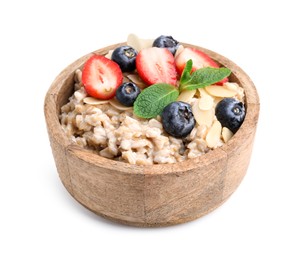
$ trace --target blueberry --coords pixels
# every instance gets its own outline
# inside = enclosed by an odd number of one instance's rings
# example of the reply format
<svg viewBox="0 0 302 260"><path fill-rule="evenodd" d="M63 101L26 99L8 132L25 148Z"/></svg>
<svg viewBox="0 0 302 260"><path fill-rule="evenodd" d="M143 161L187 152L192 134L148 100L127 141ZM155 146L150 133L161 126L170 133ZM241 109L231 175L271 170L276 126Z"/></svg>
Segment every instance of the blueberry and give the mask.
<svg viewBox="0 0 302 260"><path fill-rule="evenodd" d="M171 36L166 36L162 35L160 36L154 40L152 47L166 48L174 55L176 52L179 45L179 42L172 38L174 37Z"/></svg>
<svg viewBox="0 0 302 260"><path fill-rule="evenodd" d="M123 73L124 72L128 72L133 71L136 67L136 61L137 51L133 48L129 46L120 46L115 49L112 54L111 59L119 65Z"/></svg>
<svg viewBox="0 0 302 260"><path fill-rule="evenodd" d="M224 127L228 128L231 132L236 133L239 128L244 120L245 116L245 108L242 102L239 101L234 98L223 98L217 105L215 109L215 114L218 120L221 124Z"/></svg>
<svg viewBox="0 0 302 260"><path fill-rule="evenodd" d="M178 101L176 101L171 103L165 107L162 113L162 122L164 130L169 134L177 138L181 138L185 137L191 132L195 125L195 121L190 104L184 102Z"/></svg>
<svg viewBox="0 0 302 260"><path fill-rule="evenodd" d="M119 86L116 92L116 98L119 102L125 106L129 107L132 106L135 101L137 97L140 93L140 89L137 86L137 85L131 82L126 82Z"/></svg>

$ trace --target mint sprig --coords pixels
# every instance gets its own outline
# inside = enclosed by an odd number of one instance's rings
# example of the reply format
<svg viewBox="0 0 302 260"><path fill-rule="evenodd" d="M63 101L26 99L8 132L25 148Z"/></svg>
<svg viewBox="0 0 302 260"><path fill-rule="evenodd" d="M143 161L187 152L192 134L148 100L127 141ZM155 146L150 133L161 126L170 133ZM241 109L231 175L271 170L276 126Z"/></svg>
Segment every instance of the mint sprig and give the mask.
<svg viewBox="0 0 302 260"><path fill-rule="evenodd" d="M139 117L146 118L152 118L157 116L161 114L164 108L169 104L177 100L180 93L185 90L192 90L205 87L216 83L227 77L231 74L231 70L227 68L217 68L207 67L199 69L191 73L192 68L193 64L192 60L188 60L183 71L180 79L178 88L172 85L164 83L158 83L150 86L142 91L138 96L134 104L134 114Z"/></svg>
<svg viewBox="0 0 302 260"><path fill-rule="evenodd" d="M175 86L168 84L163 83L159 83L150 86L142 91L138 96L134 104L134 113L138 116L144 118L151 118L155 117L160 114L165 107L172 102L176 100L179 95L179 91Z"/></svg>
<svg viewBox="0 0 302 260"><path fill-rule="evenodd" d="M205 67L195 71L191 74L189 79L187 73L181 75L186 77L183 83L181 77L180 81L180 91L187 90L192 90L205 87L213 84L218 82L227 77L231 74L231 70L227 68L219 68Z"/></svg>

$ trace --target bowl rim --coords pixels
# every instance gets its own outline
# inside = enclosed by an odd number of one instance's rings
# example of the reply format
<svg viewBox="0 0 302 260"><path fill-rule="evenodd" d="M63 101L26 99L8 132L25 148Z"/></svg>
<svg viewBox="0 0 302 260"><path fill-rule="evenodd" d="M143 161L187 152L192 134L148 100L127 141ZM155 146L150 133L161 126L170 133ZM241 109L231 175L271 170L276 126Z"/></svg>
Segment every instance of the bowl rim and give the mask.
<svg viewBox="0 0 302 260"><path fill-rule="evenodd" d="M85 55L68 65L54 80L46 94L44 102L44 108L45 118L49 135L58 143L64 147L66 152L71 153L79 159L91 164L117 172L121 174L137 174L152 175L157 174L161 175L168 174L179 174L196 169L202 164L205 165L211 164L215 160L227 160L228 152L233 151L245 140L245 136L249 135L253 131L257 124L260 107L259 97L256 88L254 84L247 74L237 65L232 61L225 57L215 52L199 46L186 43L180 43L185 47L189 47L201 50L207 54L221 65L230 69L233 75L244 89L245 95L246 116L244 121L240 128L229 141L221 146L195 158L185 160L181 162L166 164L140 165L134 165L124 162L117 161L103 157L73 143L68 139L61 126L59 119L59 109L58 104L61 93L64 89L64 83L73 79L76 69L81 68L88 58L94 54L98 54L105 55L108 51L127 43L122 42L99 49ZM73 87L72 84L69 88Z"/></svg>

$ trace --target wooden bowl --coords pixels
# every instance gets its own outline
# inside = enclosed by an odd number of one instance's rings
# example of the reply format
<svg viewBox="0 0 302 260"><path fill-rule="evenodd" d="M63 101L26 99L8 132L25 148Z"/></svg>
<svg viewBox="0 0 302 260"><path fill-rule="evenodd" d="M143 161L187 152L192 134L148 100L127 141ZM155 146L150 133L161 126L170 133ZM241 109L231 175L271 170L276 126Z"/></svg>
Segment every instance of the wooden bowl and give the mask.
<svg viewBox="0 0 302 260"><path fill-rule="evenodd" d="M244 71L228 59L212 51L196 46L183 43L184 46L190 46L202 50L220 64L232 70L230 81L239 83L245 90L246 117L241 127L233 137L224 145L196 158L173 164L162 164L150 166L137 166L104 158L74 144L68 139L63 131L59 121L60 107L67 102L73 91L74 77L75 70L82 67L85 62L92 54L91 53L77 60L60 73L51 86L45 98L44 110L50 142L57 169L62 182L70 194L85 207L103 217L117 222L135 226L167 226L187 222L200 217L210 212L225 202L236 189L245 175L249 164L258 118L260 105L258 95L253 83ZM120 43L93 52L105 55L108 51L126 43Z"/></svg>

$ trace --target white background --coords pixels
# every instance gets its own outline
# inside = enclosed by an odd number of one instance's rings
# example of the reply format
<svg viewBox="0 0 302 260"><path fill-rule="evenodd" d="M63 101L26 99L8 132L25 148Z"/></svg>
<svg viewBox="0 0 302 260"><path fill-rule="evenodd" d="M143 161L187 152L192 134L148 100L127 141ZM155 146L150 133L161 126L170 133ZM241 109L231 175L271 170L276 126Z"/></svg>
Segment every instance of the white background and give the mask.
<svg viewBox="0 0 302 260"><path fill-rule="evenodd" d="M274 1L188 1L94 1L90 0L80 1L12 1L1 1L0 8L0 86L0 150L0 259L202 259L302 259L302 235L301 130L301 69L302 50L301 31L302 18L298 0ZM205 47L224 55L239 65L253 80L258 90L261 102L261 110L253 154L247 174L239 188L225 204L209 215L189 223L167 228L135 228L114 224L95 215L78 204L67 192L59 180L50 148L44 119L43 108L44 97L50 85L58 73L76 59L90 52L113 43L125 41L128 33L135 33L144 38L154 38L162 34L171 35L177 40Z"/></svg>

